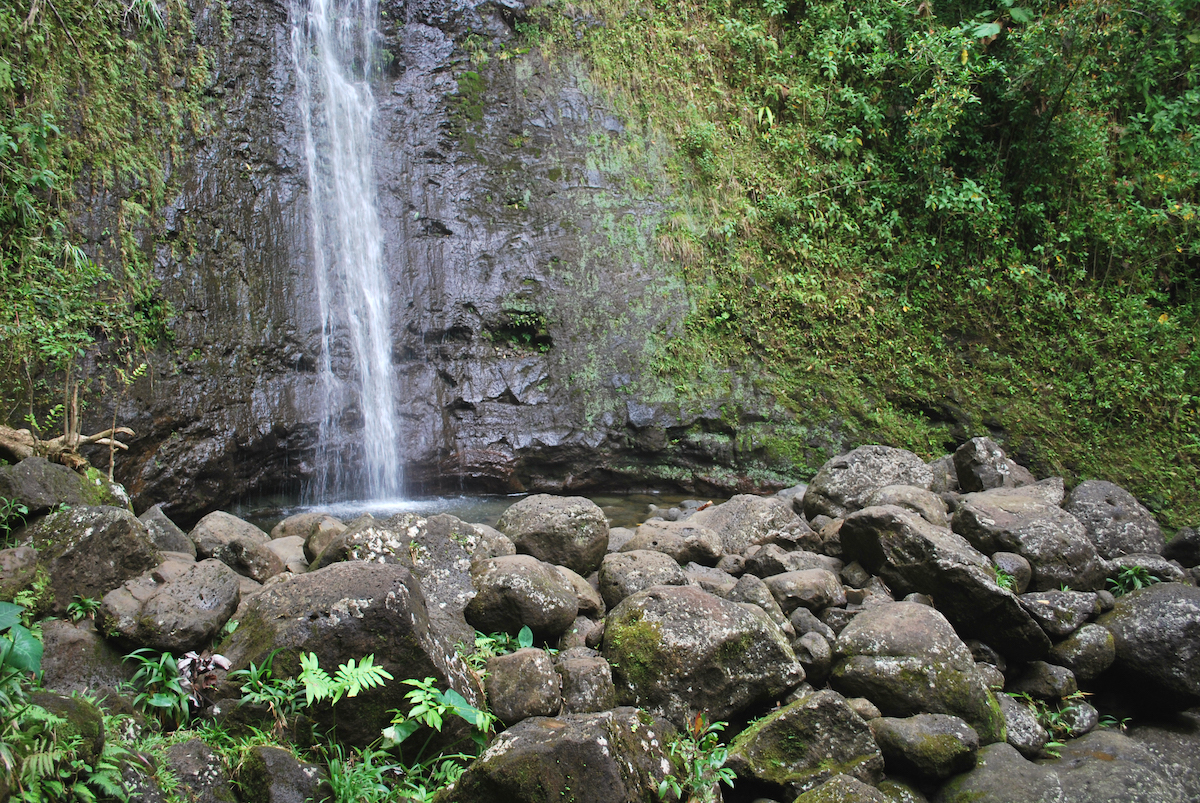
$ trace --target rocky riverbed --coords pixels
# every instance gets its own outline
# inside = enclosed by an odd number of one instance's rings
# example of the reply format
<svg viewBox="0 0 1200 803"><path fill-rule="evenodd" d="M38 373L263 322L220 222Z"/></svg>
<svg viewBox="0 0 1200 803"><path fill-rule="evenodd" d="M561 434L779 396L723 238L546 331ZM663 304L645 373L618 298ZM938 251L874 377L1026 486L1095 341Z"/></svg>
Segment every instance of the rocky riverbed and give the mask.
<svg viewBox="0 0 1200 803"><path fill-rule="evenodd" d="M118 705L133 668L120 657L136 648L222 656L195 695L196 714L233 725L256 716L227 672L271 662L283 674L310 651L328 668L371 654L396 680L309 713L350 745L374 743L413 687L400 680L427 678L498 717L503 730L438 801L655 801L664 776L683 772L669 746L697 720L724 721L734 785L723 789L725 801L965 801L1095 803L1200 801L1200 588L1200 535L1185 527L1168 541L1151 514L1118 485L1088 480L1067 491L1061 478L1038 479L979 437L933 463L888 446L865 446L829 461L809 483L771 496L740 495L716 506L697 500L657 514L634 529L611 527L598 506L581 497L529 496L510 506L494 528L443 515L340 520L316 512L292 516L267 533L225 512L210 513L186 534L157 506L135 518L119 488L35 458L0 469L0 495L27 507L27 521L0 555L0 598L33 600L40 613L61 617L44 624L43 684L52 696L87 689ZM172 745L168 760L195 800L301 800L318 792L322 770L258 747L255 760L228 767L201 740ZM528 646L482 660L467 660L477 632L516 634L526 628ZM130 761L124 771L146 800L163 799L145 769ZM68 607L80 598L100 600L93 622L68 622Z"/></svg>

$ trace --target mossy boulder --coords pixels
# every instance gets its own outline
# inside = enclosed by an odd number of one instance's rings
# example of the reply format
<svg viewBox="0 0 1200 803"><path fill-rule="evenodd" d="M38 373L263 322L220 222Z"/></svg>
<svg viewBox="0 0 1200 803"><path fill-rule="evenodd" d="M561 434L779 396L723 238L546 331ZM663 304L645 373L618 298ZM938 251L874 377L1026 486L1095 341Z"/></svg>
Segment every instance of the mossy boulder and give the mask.
<svg viewBox="0 0 1200 803"><path fill-rule="evenodd" d="M826 515L833 519L842 518L866 505L867 499L878 490L891 485L905 485L927 490L932 485L933 473L918 456L908 451L880 445L866 445L827 461L809 483L803 498L804 513L810 520L816 515Z"/></svg>
<svg viewBox="0 0 1200 803"><path fill-rule="evenodd" d="M77 757L92 767L103 752L105 741L103 714L99 708L84 698L74 695L70 696L50 691L37 691L30 694L30 702L65 720L65 724L59 726L55 729L61 741L66 741L78 735L80 741L76 751Z"/></svg>
<svg viewBox="0 0 1200 803"><path fill-rule="evenodd" d="M970 770L975 766L979 743L978 733L959 717L943 714L921 714L907 718L880 717L871 721L870 729L883 755L889 774L927 779L942 779Z"/></svg>
<svg viewBox="0 0 1200 803"><path fill-rule="evenodd" d="M318 656L321 666L332 674L340 664L374 654L375 663L387 669L396 680L337 703L336 716L326 707L315 710L315 716L327 725L336 722L339 735L355 744L373 742L390 721L392 709L409 710L403 695L411 688L400 683L403 679L433 677L441 688L453 687L473 705L483 704L483 694L477 678L456 654L451 635L437 631L436 621L429 618L418 579L404 566L352 561L274 582L246 604L238 629L217 648L238 670L252 663L261 666L274 649L279 651L272 662L276 677L299 674L299 655L312 652ZM227 690L236 697L236 689Z"/></svg>
<svg viewBox="0 0 1200 803"><path fill-rule="evenodd" d="M74 596L100 598L126 581L156 566L161 559L144 525L126 509L108 506L94 507L80 506L48 515L28 530L33 545L38 551L40 565L50 577L50 609L56 615L64 615Z"/></svg>
<svg viewBox="0 0 1200 803"><path fill-rule="evenodd" d="M642 706L680 725L697 712L706 712L712 719L726 719L750 707L775 700L804 679L804 671L782 632L759 607L727 601L693 586L657 586L624 599L607 617L601 652L611 665L619 703Z"/></svg>
<svg viewBox="0 0 1200 803"><path fill-rule="evenodd" d="M847 775L835 775L821 785L797 797L793 803L890 803L889 798L877 789Z"/></svg>
<svg viewBox="0 0 1200 803"><path fill-rule="evenodd" d="M1111 671L1127 682L1127 687L1154 705L1183 708L1200 703L1200 612L1200 588L1174 583L1160 583L1119 597L1113 610L1100 617L1097 622L1111 633L1114 639L1115 659Z"/></svg>
<svg viewBox="0 0 1200 803"><path fill-rule="evenodd" d="M1006 743L998 743L981 748L974 768L947 781L932 799L932 803L1062 803L1067 800L1054 770L1027 760L1012 746ZM1090 802L1090 797L1079 800Z"/></svg>
<svg viewBox="0 0 1200 803"><path fill-rule="evenodd" d="M694 514L687 519L688 524L710 530L719 535L725 554L741 553L752 544L759 544L774 540L789 542L804 541L804 535L812 536L811 529L795 511L789 501L774 497L764 497L747 494L738 494L721 504L709 507Z"/></svg>
<svg viewBox="0 0 1200 803"><path fill-rule="evenodd" d="M584 497L562 497L545 494L535 494L519 501L505 511L497 523L497 529L512 540L518 552L531 555L549 563L566 566L584 577L597 569L607 549L609 529L607 519L599 506Z"/></svg>
<svg viewBox="0 0 1200 803"><path fill-rule="evenodd" d="M25 506L28 511L26 515L31 518L46 513L61 504L81 505L86 503L83 477L64 465L51 462L42 457L29 457L13 465L0 466L0 497Z"/></svg>
<svg viewBox="0 0 1200 803"><path fill-rule="evenodd" d="M853 711L841 695L831 690L823 690L805 696L773 712L741 732L730 745L727 765L737 773L739 779L780 799L790 799L820 785L836 774L845 774L869 784L877 784L883 778L884 760L866 721Z"/></svg>
<svg viewBox="0 0 1200 803"><path fill-rule="evenodd" d="M984 744L1005 740L1004 719L997 702L977 668L970 652L941 613L928 606L910 602L899 602L864 609L842 630L837 639L836 652L842 657L836 663L830 679L831 687L849 697L867 697L885 716L906 717L921 713L945 713L960 717L975 729Z"/></svg>
<svg viewBox="0 0 1200 803"><path fill-rule="evenodd" d="M473 582L478 592L465 608L466 621L481 631L518 633L523 626L528 626L538 639L552 641L563 634L573 623L578 612L579 601L572 582L551 565L529 555L513 555L486 559L475 563L471 569Z"/></svg>
<svg viewBox="0 0 1200 803"><path fill-rule="evenodd" d="M333 792L324 769L318 765L301 761L289 750L271 745L259 745L249 749L237 767L236 776L241 794L242 803L304 803L308 801L333 800Z"/></svg>
<svg viewBox="0 0 1200 803"><path fill-rule="evenodd" d="M624 707L600 713L567 715L556 718L536 717L527 719L502 733L451 788L445 789L435 797L435 803L543 803L565 801L576 803L658 803L657 785L670 772L680 773L668 751L676 730L668 722L633 708Z"/></svg>

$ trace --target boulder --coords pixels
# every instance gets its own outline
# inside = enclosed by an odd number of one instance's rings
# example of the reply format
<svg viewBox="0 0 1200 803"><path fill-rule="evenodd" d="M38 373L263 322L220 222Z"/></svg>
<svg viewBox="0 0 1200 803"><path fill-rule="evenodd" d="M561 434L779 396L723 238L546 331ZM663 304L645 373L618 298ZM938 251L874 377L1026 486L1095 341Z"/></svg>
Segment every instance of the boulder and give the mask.
<svg viewBox="0 0 1200 803"><path fill-rule="evenodd" d="M1136 553L1160 554L1164 549L1165 541L1162 531L1152 513L1139 503L1128 491L1110 482L1098 480L1088 480L1079 484L1070 494L1063 508L1082 523L1101 557L1110 558Z"/></svg>
<svg viewBox="0 0 1200 803"><path fill-rule="evenodd" d="M520 554L486 559L471 566L473 581L478 593L465 607L465 620L475 628L485 632L501 631L515 634L528 625L539 640L553 641L565 632L575 620L578 610L578 599L572 584L555 567L529 555Z"/></svg>
<svg viewBox="0 0 1200 803"><path fill-rule="evenodd" d="M1184 803L1188 800L1179 779L1159 766L1153 754L1133 740L1115 730L1101 729L1067 742L1060 750L1060 758L1045 765L1056 771L1066 803Z"/></svg>
<svg viewBox="0 0 1200 803"><path fill-rule="evenodd" d="M983 491L1005 487L1009 488L1026 483L1021 481L1027 478L1021 473L1014 470L1015 464L1007 458L1002 448L988 437L975 437L963 444L955 451L953 458L955 473L961 490L966 493Z"/></svg>
<svg viewBox="0 0 1200 803"><path fill-rule="evenodd" d="M283 565L285 571L297 574L306 572L310 568L304 552L304 538L293 535L274 538L265 544L265 548L276 555Z"/></svg>
<svg viewBox="0 0 1200 803"><path fill-rule="evenodd" d="M223 546L237 539L243 539L250 543L264 544L270 539L267 533L254 525L228 513L221 511L215 511L203 517L189 533L189 537L196 547L196 555L201 559L216 557Z"/></svg>
<svg viewBox="0 0 1200 803"><path fill-rule="evenodd" d="M1150 576L1162 582L1184 582L1187 575L1179 565L1168 560L1159 554L1147 553L1133 553L1119 556L1108 561L1108 575L1111 580L1119 581L1123 572L1128 569L1133 569Z"/></svg>
<svg viewBox="0 0 1200 803"><path fill-rule="evenodd" d="M965 537L977 550L989 555L997 551L1015 552L1029 560L1032 570L1031 589L1037 591L1056 589L1064 585L1077 590L1093 590L1102 587L1107 572L1105 564L1081 523L1074 517L1054 504L1045 501L1029 489L997 489L964 496L952 518L952 530Z"/></svg>
<svg viewBox="0 0 1200 803"><path fill-rule="evenodd" d="M865 508L847 517L842 527L843 546L846 556L858 561L871 573L879 575L896 595L905 595L915 592L930 595L964 638L977 638L1015 659L1026 660L1044 657L1051 642L1012 592L999 587L991 562L960 536L932 525L908 511L894 506Z"/></svg>
<svg viewBox="0 0 1200 803"><path fill-rule="evenodd" d="M189 803L235 803L237 799L234 794L222 760L209 746L198 738L166 747L166 764L179 782L180 787L187 790Z"/></svg>
<svg viewBox="0 0 1200 803"><path fill-rule="evenodd" d="M781 630L756 606L742 605L719 598L693 586L657 586L628 597L611 611L606 621L602 653L612 667L619 702L641 706L682 724L696 712L705 712L714 720L726 719L750 707L776 699L804 679L804 673Z"/></svg>
<svg viewBox="0 0 1200 803"><path fill-rule="evenodd" d="M283 519L274 526L269 534L271 540L286 537L300 537L306 541L312 534L315 528L326 519L337 520L325 513L317 511L310 511L294 514Z"/></svg>
<svg viewBox="0 0 1200 803"><path fill-rule="evenodd" d="M312 526L305 538L305 558L310 564L314 563L320 554L332 543L333 539L348 529L346 524L331 516L322 516Z"/></svg>
<svg viewBox="0 0 1200 803"><path fill-rule="evenodd" d="M906 485L929 490L933 479L932 473L922 460L911 452L886 446L871 445L857 448L847 454L836 457L825 463L811 481L803 500L805 514L810 520L816 515L826 515L834 519L841 518L865 506L870 495L881 488L893 485Z"/></svg>
<svg viewBox="0 0 1200 803"><path fill-rule="evenodd" d="M830 681L832 688L849 697L861 696L872 700L886 716L905 717L921 713L945 713L961 717L975 729L984 744L1004 740L1003 718L995 698L978 672L971 654L942 614L932 608L914 603L901 602L864 609L840 633L836 646L838 657Z"/></svg>
<svg viewBox="0 0 1200 803"><path fill-rule="evenodd" d="M1115 641L1112 634L1108 629L1097 624L1085 624L1061 642L1054 644L1048 657L1051 662L1071 670L1079 682L1087 683L1094 680L1112 665L1116 658Z"/></svg>
<svg viewBox="0 0 1200 803"><path fill-rule="evenodd" d="M795 512L789 503L779 498L740 494L721 504L709 507L694 514L687 520L690 524L705 528L721 536L723 553L742 553L749 545L769 543L774 539L785 541L803 540L800 534L811 529Z"/></svg>
<svg viewBox="0 0 1200 803"><path fill-rule="evenodd" d="M242 803L304 803L315 800L333 800L333 792L324 769L318 765L300 761L289 749L268 745L257 745L246 751L236 770L238 785L242 793Z"/></svg>
<svg viewBox="0 0 1200 803"><path fill-rule="evenodd" d="M130 681L136 670L130 663L124 662L124 655L101 636L90 619L84 619L77 623L55 619L42 622L42 638L44 649L41 664L42 673L41 682L45 688L66 693L95 691L104 688L116 688Z"/></svg>
<svg viewBox="0 0 1200 803"><path fill-rule="evenodd" d="M600 593L609 609L632 594L659 585L685 585L688 581L678 563L668 555L650 550L637 550L629 552L610 553L605 556L599 570Z"/></svg>
<svg viewBox="0 0 1200 803"><path fill-rule="evenodd" d="M1069 669L1042 661L1034 661L1027 664L1021 674L1007 685L1007 690L1012 693L1027 695L1032 698L1049 701L1062 700L1078 691L1077 681Z"/></svg>
<svg viewBox="0 0 1200 803"><path fill-rule="evenodd" d="M196 546L185 532L174 523L162 510L162 504L156 504L147 510L138 518L146 527L149 536L156 549L161 551L186 553L196 557Z"/></svg>
<svg viewBox="0 0 1200 803"><path fill-rule="evenodd" d="M935 526L948 528L950 523L947 507L944 501L930 490L904 485L891 485L874 491L865 500L864 507L887 505L894 505L913 512Z"/></svg>
<svg viewBox="0 0 1200 803"><path fill-rule="evenodd" d="M798 607L804 607L810 610L817 610L832 606L838 607L846 605L846 594L837 575L827 569L810 569L802 571L789 572L768 577L764 581L770 591L784 613L789 614Z"/></svg>
<svg viewBox="0 0 1200 803"><path fill-rule="evenodd" d="M561 497L544 494L536 494L521 500L509 507L501 516L496 528L511 539L519 553L528 554L549 563L566 566L584 576L598 569L608 545L608 523L601 508L584 497Z"/></svg>
<svg viewBox="0 0 1200 803"><path fill-rule="evenodd" d="M970 770L975 766L979 743L978 733L959 717L943 714L920 714L906 718L881 717L870 721L870 729L881 752L889 774L915 777L923 779L942 779Z"/></svg>
<svg viewBox="0 0 1200 803"><path fill-rule="evenodd" d="M1162 551L1163 558L1179 562L1182 566L1190 568L1200 565L1200 530L1190 527L1185 527L1179 529Z"/></svg>
<svg viewBox="0 0 1200 803"><path fill-rule="evenodd" d="M607 609L598 589L577 573L563 566L556 566L555 568L571 586L575 592L578 604L578 616L599 619L603 617Z"/></svg>
<svg viewBox="0 0 1200 803"><path fill-rule="evenodd" d="M235 537L223 544L213 552L212 557L227 565L238 574L260 583L264 583L271 578L286 571L285 562L277 552L271 549L269 541L260 542L243 537ZM197 557L204 557L201 550L197 550Z"/></svg>
<svg viewBox="0 0 1200 803"><path fill-rule="evenodd" d="M726 765L735 771L740 781L748 782L772 796L788 800L821 784L836 774L843 773L869 784L877 784L883 777L884 761L867 724L837 692L825 690L807 694L757 721L740 733L730 745Z"/></svg>
<svg viewBox="0 0 1200 803"><path fill-rule="evenodd" d="M417 578L404 566L357 561L340 563L301 575L290 575L263 588L245 607L239 626L217 649L239 670L252 663L261 666L273 650L278 650L272 662L276 677L295 676L299 671L299 655L315 652L322 668L331 673L348 660L358 661L369 654L397 680L339 701L336 723L339 734L348 741L361 745L373 742L390 722L392 709L409 709L401 679L434 677L441 688L452 687L476 707L484 703L476 676L456 654L452 634L438 632L428 614ZM314 714L320 721L330 721L327 709L315 706Z"/></svg>
<svg viewBox="0 0 1200 803"><path fill-rule="evenodd" d="M782 573L810 569L824 569L837 573L845 566L841 561L832 557L805 550L797 550L789 551L776 544L768 544L761 546L751 546L746 550L745 572L763 578Z"/></svg>
<svg viewBox="0 0 1200 803"><path fill-rule="evenodd" d="M83 696L62 694L52 691L34 690L29 693L29 702L64 720L64 723L54 726L54 731L59 744L69 744L76 740L75 757L87 764L94 765L103 753L106 737L103 711ZM10 707L6 712L6 716L15 718ZM45 799L55 801L56 797L51 793ZM39 796L32 796L32 800L39 800Z"/></svg>
<svg viewBox="0 0 1200 803"><path fill-rule="evenodd" d="M773 595L770 589L764 581L753 575L747 574L740 578L731 590L723 596L733 602L744 602L756 605L764 611L771 619L787 636L795 633L794 629Z"/></svg>
<svg viewBox="0 0 1200 803"><path fill-rule="evenodd" d="M837 774L819 786L797 797L793 803L890 803L890 799L877 789L847 775Z"/></svg>
<svg viewBox="0 0 1200 803"><path fill-rule="evenodd" d="M961 490L954 463L954 458L953 454L947 454L927 463L932 475L932 482L929 490L935 494L956 493Z"/></svg>
<svg viewBox="0 0 1200 803"><path fill-rule="evenodd" d="M81 506L50 514L27 530L39 557L39 565L50 576L51 612L60 616L65 615L67 607L76 595L98 599L128 580L156 566L161 560L144 525L127 510L110 506L92 507Z"/></svg>
<svg viewBox="0 0 1200 803"><path fill-rule="evenodd" d="M1065 638L1079 628L1090 618L1099 612L1095 593L1086 592L1051 590L1022 594L1019 599L1022 606L1052 639L1057 640Z"/></svg>
<svg viewBox="0 0 1200 803"><path fill-rule="evenodd" d="M555 664L561 680L562 712L570 714L590 713L608 710L616 707L616 694L611 668L607 661L593 650L582 648L560 652Z"/></svg>
<svg viewBox="0 0 1200 803"><path fill-rule="evenodd" d="M1038 721L1036 714L1031 707L1007 694L998 694L997 699L1005 721L1007 743L1015 748L1026 758L1033 759L1040 757L1043 748L1050 739L1050 734Z"/></svg>
<svg viewBox="0 0 1200 803"><path fill-rule="evenodd" d="M1200 702L1200 588L1174 583L1161 583L1121 596L1112 610L1101 616L1097 623L1109 630L1114 639L1115 659L1112 670L1125 680L1130 690L1163 706L1186 707Z"/></svg>
<svg viewBox="0 0 1200 803"><path fill-rule="evenodd" d="M33 548L26 545L0 550L0 601L9 602L18 594L32 585L36 579L38 568L38 552Z"/></svg>
<svg viewBox="0 0 1200 803"><path fill-rule="evenodd" d="M104 596L97 618L98 626L107 636L123 638L136 644L176 653L204 649L233 614L240 600L240 588L237 575L225 564L212 558L197 563L165 562L153 570L128 581Z"/></svg>
<svg viewBox="0 0 1200 803"><path fill-rule="evenodd" d="M0 466L0 497L26 507L29 519L44 514L64 503L71 506L94 504L85 497L84 477L62 464L51 462L42 457L28 457L13 465Z"/></svg>
<svg viewBox="0 0 1200 803"><path fill-rule="evenodd" d="M524 648L512 653L493 657L488 660L485 685L490 709L507 728L527 718L538 716L548 717L557 715L562 705L561 680L548 653L542 649Z"/></svg>
<svg viewBox="0 0 1200 803"><path fill-rule="evenodd" d="M997 569L1004 572L1011 577L1013 587L1008 589L1019 595L1026 592L1032 579L1032 568L1028 560L1018 554L1012 552L998 551L991 554L991 560Z"/></svg>
<svg viewBox="0 0 1200 803"><path fill-rule="evenodd" d="M808 680L812 684L821 685L827 680L832 669L833 653L830 641L818 633L811 631L802 635L792 642L793 651L804 669Z"/></svg>
<svg viewBox="0 0 1200 803"><path fill-rule="evenodd" d="M669 723L636 709L627 707L593 714L571 714L553 718L532 717L503 732L452 786L436 794L435 803L543 803L570 799L579 803L646 803L657 800L657 786L670 771L680 774L667 750L675 731Z"/></svg>
<svg viewBox="0 0 1200 803"><path fill-rule="evenodd" d="M439 514L426 519L409 514L389 519L385 525L404 532L408 539L408 551L413 570L419 579L429 615L437 631L448 635L456 642L472 643L475 629L465 620L465 610L477 592L471 573L472 563L490 558L496 544L495 539L451 515Z"/></svg>
<svg viewBox="0 0 1200 803"><path fill-rule="evenodd" d="M996 743L982 748L978 753L975 768L951 779L932 797L932 803L1069 803L1062 790L1057 774L1051 769L1028 761L1012 746L1006 743ZM1084 803L1086 799L1070 803Z"/></svg>
<svg viewBox="0 0 1200 803"><path fill-rule="evenodd" d="M640 525L632 538L619 548L621 552L639 550L654 550L668 555L681 565L693 562L708 566L714 565L720 558L723 552L723 543L720 535L705 527L699 526L690 521L649 521Z"/></svg>
<svg viewBox="0 0 1200 803"><path fill-rule="evenodd" d="M413 565L411 545L427 523L424 518L412 513L402 513L381 521L368 514L358 517L341 531L329 538L327 544L310 562L312 569L319 569L344 561L361 561L385 564L399 564L411 569ZM310 552L315 537L315 533L306 546L306 554Z"/></svg>
<svg viewBox="0 0 1200 803"><path fill-rule="evenodd" d="M1128 731L1128 736L1149 753L1164 773L1178 780L1184 791L1184 800L1194 803L1200 800L1200 773L1195 769L1196 756L1200 754L1200 713L1194 710L1169 717L1135 723Z"/></svg>

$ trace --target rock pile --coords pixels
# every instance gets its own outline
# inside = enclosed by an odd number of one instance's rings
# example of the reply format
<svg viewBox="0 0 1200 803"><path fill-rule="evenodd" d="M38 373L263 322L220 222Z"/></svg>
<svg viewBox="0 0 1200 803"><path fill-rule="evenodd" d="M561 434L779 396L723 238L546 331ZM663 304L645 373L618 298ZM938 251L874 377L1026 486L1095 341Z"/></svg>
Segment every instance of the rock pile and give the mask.
<svg viewBox="0 0 1200 803"><path fill-rule="evenodd" d="M78 506L32 523L20 536L29 545L0 555L0 589L47 577L46 609L60 614L75 593L102 595L96 640L182 652L209 644L230 617L241 623L218 648L238 670L274 657L276 671L295 671L300 653L316 652L327 667L370 653L396 678L431 678L495 712L507 729L439 801L656 801L658 783L678 766L667 747L698 715L731 722L728 764L738 777L729 801L996 801L1000 803L1200 800L1200 783L1189 759L1200 747L1196 712L1176 714L1171 723L1102 729L1099 708L1172 714L1200 704L1200 555L1192 530L1167 543L1152 514L1112 483L1083 482L1067 494L1060 478L1037 480L992 442L978 437L930 465L905 450L867 445L828 462L810 483L769 498L742 495L717 505L688 504L613 537L601 510L587 499L536 495L514 504L493 529L444 516L363 517L347 524L315 513L291 518L268 534L225 513L212 513L185 535L156 507L137 519L121 508ZM407 688L398 683L364 692L336 722L343 738L362 744L375 738ZM458 654L478 630L516 633L527 626L542 645L491 658L483 679ZM88 652L58 628L46 648L47 676L70 682L61 665ZM1075 736L1056 755L1048 725ZM80 666L77 675L104 679L121 673Z"/></svg>

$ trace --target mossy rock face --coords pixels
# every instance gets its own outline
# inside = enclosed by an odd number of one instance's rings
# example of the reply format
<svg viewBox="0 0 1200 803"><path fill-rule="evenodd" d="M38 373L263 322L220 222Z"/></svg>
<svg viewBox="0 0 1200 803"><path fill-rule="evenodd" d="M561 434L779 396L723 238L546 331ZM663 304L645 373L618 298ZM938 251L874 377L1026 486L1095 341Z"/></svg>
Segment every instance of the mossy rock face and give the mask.
<svg viewBox="0 0 1200 803"><path fill-rule="evenodd" d="M804 671L783 634L761 609L730 602L692 586L657 586L624 599L607 617L602 653L612 666L619 703L640 705L680 725L697 712L706 712L713 720L727 719L751 706L776 699L804 679Z"/></svg>
<svg viewBox="0 0 1200 803"><path fill-rule="evenodd" d="M889 799L875 788L847 775L836 775L821 785L796 798L794 803L890 803Z"/></svg>
<svg viewBox="0 0 1200 803"><path fill-rule="evenodd" d="M441 791L435 799L436 803L491 803L498 800L521 803L658 803L657 786L668 772L680 773L667 749L676 732L668 722L633 708L623 707L600 713L569 715L556 718L534 717L523 721L501 734L476 762L471 765L453 788Z"/></svg>
<svg viewBox="0 0 1200 803"><path fill-rule="evenodd" d="M866 722L853 711L842 696L834 691L824 690L809 695L772 713L740 733L730 746L727 763L741 779L751 779L758 784L770 784L774 797L790 799L815 787L837 774L845 774L869 784L876 784L883 778L884 760Z"/></svg>
<svg viewBox="0 0 1200 803"><path fill-rule="evenodd" d="M79 735L81 742L77 750L77 757L92 767L103 752L105 741L103 715L98 707L79 697L48 692L34 692L31 696L31 702L66 720L66 724L58 727L58 734L63 740Z"/></svg>
<svg viewBox="0 0 1200 803"><path fill-rule="evenodd" d="M848 697L867 697L887 716L904 717L922 713L946 713L960 717L975 729L984 744L1005 740L1004 720L998 704L976 667L969 650L943 616L934 609L920 604L899 602L863 610L839 635L836 651L844 657L835 665L830 681L832 687Z"/></svg>
<svg viewBox="0 0 1200 803"><path fill-rule="evenodd" d="M13 465L0 467L0 497L24 505L28 510L27 516L32 517L46 513L61 504L78 505L86 503L84 478L66 466L51 462L42 457L29 457Z"/></svg>
<svg viewBox="0 0 1200 803"><path fill-rule="evenodd" d="M96 506L111 506L123 508L132 512L131 500L129 495L121 484L109 480L106 473L93 467L89 467L83 477L82 487L85 504Z"/></svg>

